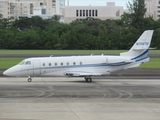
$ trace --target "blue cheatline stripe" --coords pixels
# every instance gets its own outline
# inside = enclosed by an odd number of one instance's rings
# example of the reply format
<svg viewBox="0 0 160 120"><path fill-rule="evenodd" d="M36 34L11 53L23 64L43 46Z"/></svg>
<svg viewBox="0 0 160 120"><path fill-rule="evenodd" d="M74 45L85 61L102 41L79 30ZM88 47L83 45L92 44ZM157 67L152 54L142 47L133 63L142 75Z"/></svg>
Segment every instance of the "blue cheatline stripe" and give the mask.
<svg viewBox="0 0 160 120"><path fill-rule="evenodd" d="M46 69L47 68L47 69L60 68L75 68L88 67L93 67L106 66L106 63L101 63L97 64L93 64L79 65L75 65L63 66L59 66L49 67L40 68L42 69Z"/></svg>
<svg viewBox="0 0 160 120"><path fill-rule="evenodd" d="M106 65L109 66L118 66L130 64L132 62L126 62L128 63L124 62L121 62L117 63L111 63Z"/></svg>
<svg viewBox="0 0 160 120"><path fill-rule="evenodd" d="M150 58L148 56L137 60L135 61L138 62L145 59L146 59Z"/></svg>
<svg viewBox="0 0 160 120"><path fill-rule="evenodd" d="M131 59L132 60L138 59L139 58L145 55L147 55L147 54L149 50L147 48L147 50L138 56Z"/></svg>
<svg viewBox="0 0 160 120"><path fill-rule="evenodd" d="M118 62L120 63L113 63L109 64L103 63L97 64L93 64L79 65L65 66L49 67L43 68L40 69L47 69L60 68L76 68L89 67L94 67L107 66L119 66L128 64L131 62L127 63L123 62Z"/></svg>
<svg viewBox="0 0 160 120"><path fill-rule="evenodd" d="M120 66L129 64L132 62L126 62L128 63L124 62L120 62L116 63L105 64L107 63L92 64L81 65L77 65L63 66L58 66L50 67L36 68L23 70L23 71L30 70L37 70L42 69L40 70L46 69L50 69L63 68L77 68L90 67L98 67L103 66L101 67L110 66Z"/></svg>

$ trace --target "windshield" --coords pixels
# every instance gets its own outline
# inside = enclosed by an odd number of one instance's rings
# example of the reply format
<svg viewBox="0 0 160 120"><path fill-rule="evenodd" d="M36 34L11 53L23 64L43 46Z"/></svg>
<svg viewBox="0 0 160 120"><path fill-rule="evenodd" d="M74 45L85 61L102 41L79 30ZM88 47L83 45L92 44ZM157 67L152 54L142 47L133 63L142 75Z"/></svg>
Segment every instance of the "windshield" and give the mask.
<svg viewBox="0 0 160 120"><path fill-rule="evenodd" d="M22 65L26 62L24 61L23 61L18 64L18 65Z"/></svg>
<svg viewBox="0 0 160 120"><path fill-rule="evenodd" d="M25 65L31 65L31 61L26 61Z"/></svg>

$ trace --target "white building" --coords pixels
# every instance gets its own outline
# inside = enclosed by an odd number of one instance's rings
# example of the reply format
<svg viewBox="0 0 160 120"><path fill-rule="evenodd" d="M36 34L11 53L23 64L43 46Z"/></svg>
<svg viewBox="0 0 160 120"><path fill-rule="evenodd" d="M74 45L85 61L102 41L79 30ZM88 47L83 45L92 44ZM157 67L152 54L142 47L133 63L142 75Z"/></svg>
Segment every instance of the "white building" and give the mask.
<svg viewBox="0 0 160 120"><path fill-rule="evenodd" d="M159 18L158 15L158 11L157 13L158 9L159 0L145 0L146 8L147 8L146 17L150 16L153 17L154 20L157 20Z"/></svg>
<svg viewBox="0 0 160 120"><path fill-rule="evenodd" d="M147 10L146 15L146 17L150 16L153 17L154 20L156 20L160 18L160 0L145 0Z"/></svg>
<svg viewBox="0 0 160 120"><path fill-rule="evenodd" d="M4 1L6 0L1 0L0 3L0 12L3 16L5 18L9 18L9 16L8 16L10 12L10 10L8 8L8 2Z"/></svg>
<svg viewBox="0 0 160 120"><path fill-rule="evenodd" d="M64 19L65 23L69 23L77 19L86 19L88 17L97 18L102 20L111 19L119 19L121 15L122 15L124 11L123 6L115 6L115 3L113 2L107 2L107 5L105 6L66 6L64 11L65 11L64 15Z"/></svg>
<svg viewBox="0 0 160 120"><path fill-rule="evenodd" d="M25 17L38 15L41 16L45 16L46 18L47 14L49 17L55 15L60 15L62 16L64 12L63 9L65 5L65 0L0 0L0 14L2 14L4 18L13 18L15 19L20 17L18 16L23 16Z"/></svg>

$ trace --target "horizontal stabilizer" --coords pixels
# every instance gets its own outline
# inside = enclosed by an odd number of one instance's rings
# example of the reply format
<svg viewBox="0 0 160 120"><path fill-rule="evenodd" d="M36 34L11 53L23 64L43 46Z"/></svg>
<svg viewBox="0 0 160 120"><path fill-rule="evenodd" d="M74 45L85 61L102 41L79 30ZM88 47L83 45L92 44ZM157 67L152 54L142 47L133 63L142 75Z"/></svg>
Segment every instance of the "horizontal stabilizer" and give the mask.
<svg viewBox="0 0 160 120"><path fill-rule="evenodd" d="M140 51L145 50L147 49L139 48L135 48L137 49L133 49L133 51Z"/></svg>
<svg viewBox="0 0 160 120"><path fill-rule="evenodd" d="M149 50L153 50L158 48L151 48L150 46Z"/></svg>
<svg viewBox="0 0 160 120"><path fill-rule="evenodd" d="M133 49L133 51L137 51L146 50L145 48L137 48ZM158 49L156 48L152 48L150 47L147 49L151 50Z"/></svg>

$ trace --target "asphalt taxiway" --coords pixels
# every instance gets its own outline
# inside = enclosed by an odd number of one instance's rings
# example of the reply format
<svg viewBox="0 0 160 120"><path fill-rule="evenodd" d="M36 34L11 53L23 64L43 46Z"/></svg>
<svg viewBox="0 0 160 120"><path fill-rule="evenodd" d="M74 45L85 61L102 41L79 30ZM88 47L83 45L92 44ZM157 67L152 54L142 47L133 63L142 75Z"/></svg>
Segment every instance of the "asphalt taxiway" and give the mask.
<svg viewBox="0 0 160 120"><path fill-rule="evenodd" d="M0 69L0 120L160 120L160 69L138 69L136 68L123 71L118 71L113 73L109 76L97 78L93 78L93 83L87 83L81 78L71 78L51 77L53 78L45 77L39 77L33 78L33 82L29 83L27 82L27 78L5 77L1 74L7 69ZM50 56L50 54L12 54L1 53L0 57L10 58L15 57L21 57L25 58L30 57ZM160 58L160 54L150 54L149 56L153 58ZM58 54L53 56L59 56ZM66 56L65 54L60 56Z"/></svg>
<svg viewBox="0 0 160 120"><path fill-rule="evenodd" d="M47 77L39 77L33 78L33 82L29 83L27 82L27 78L5 77L0 77L0 120L160 120L160 79L133 79L132 77L124 79L116 78L94 78L92 83L87 83L81 78L75 78L55 77L51 78Z"/></svg>

